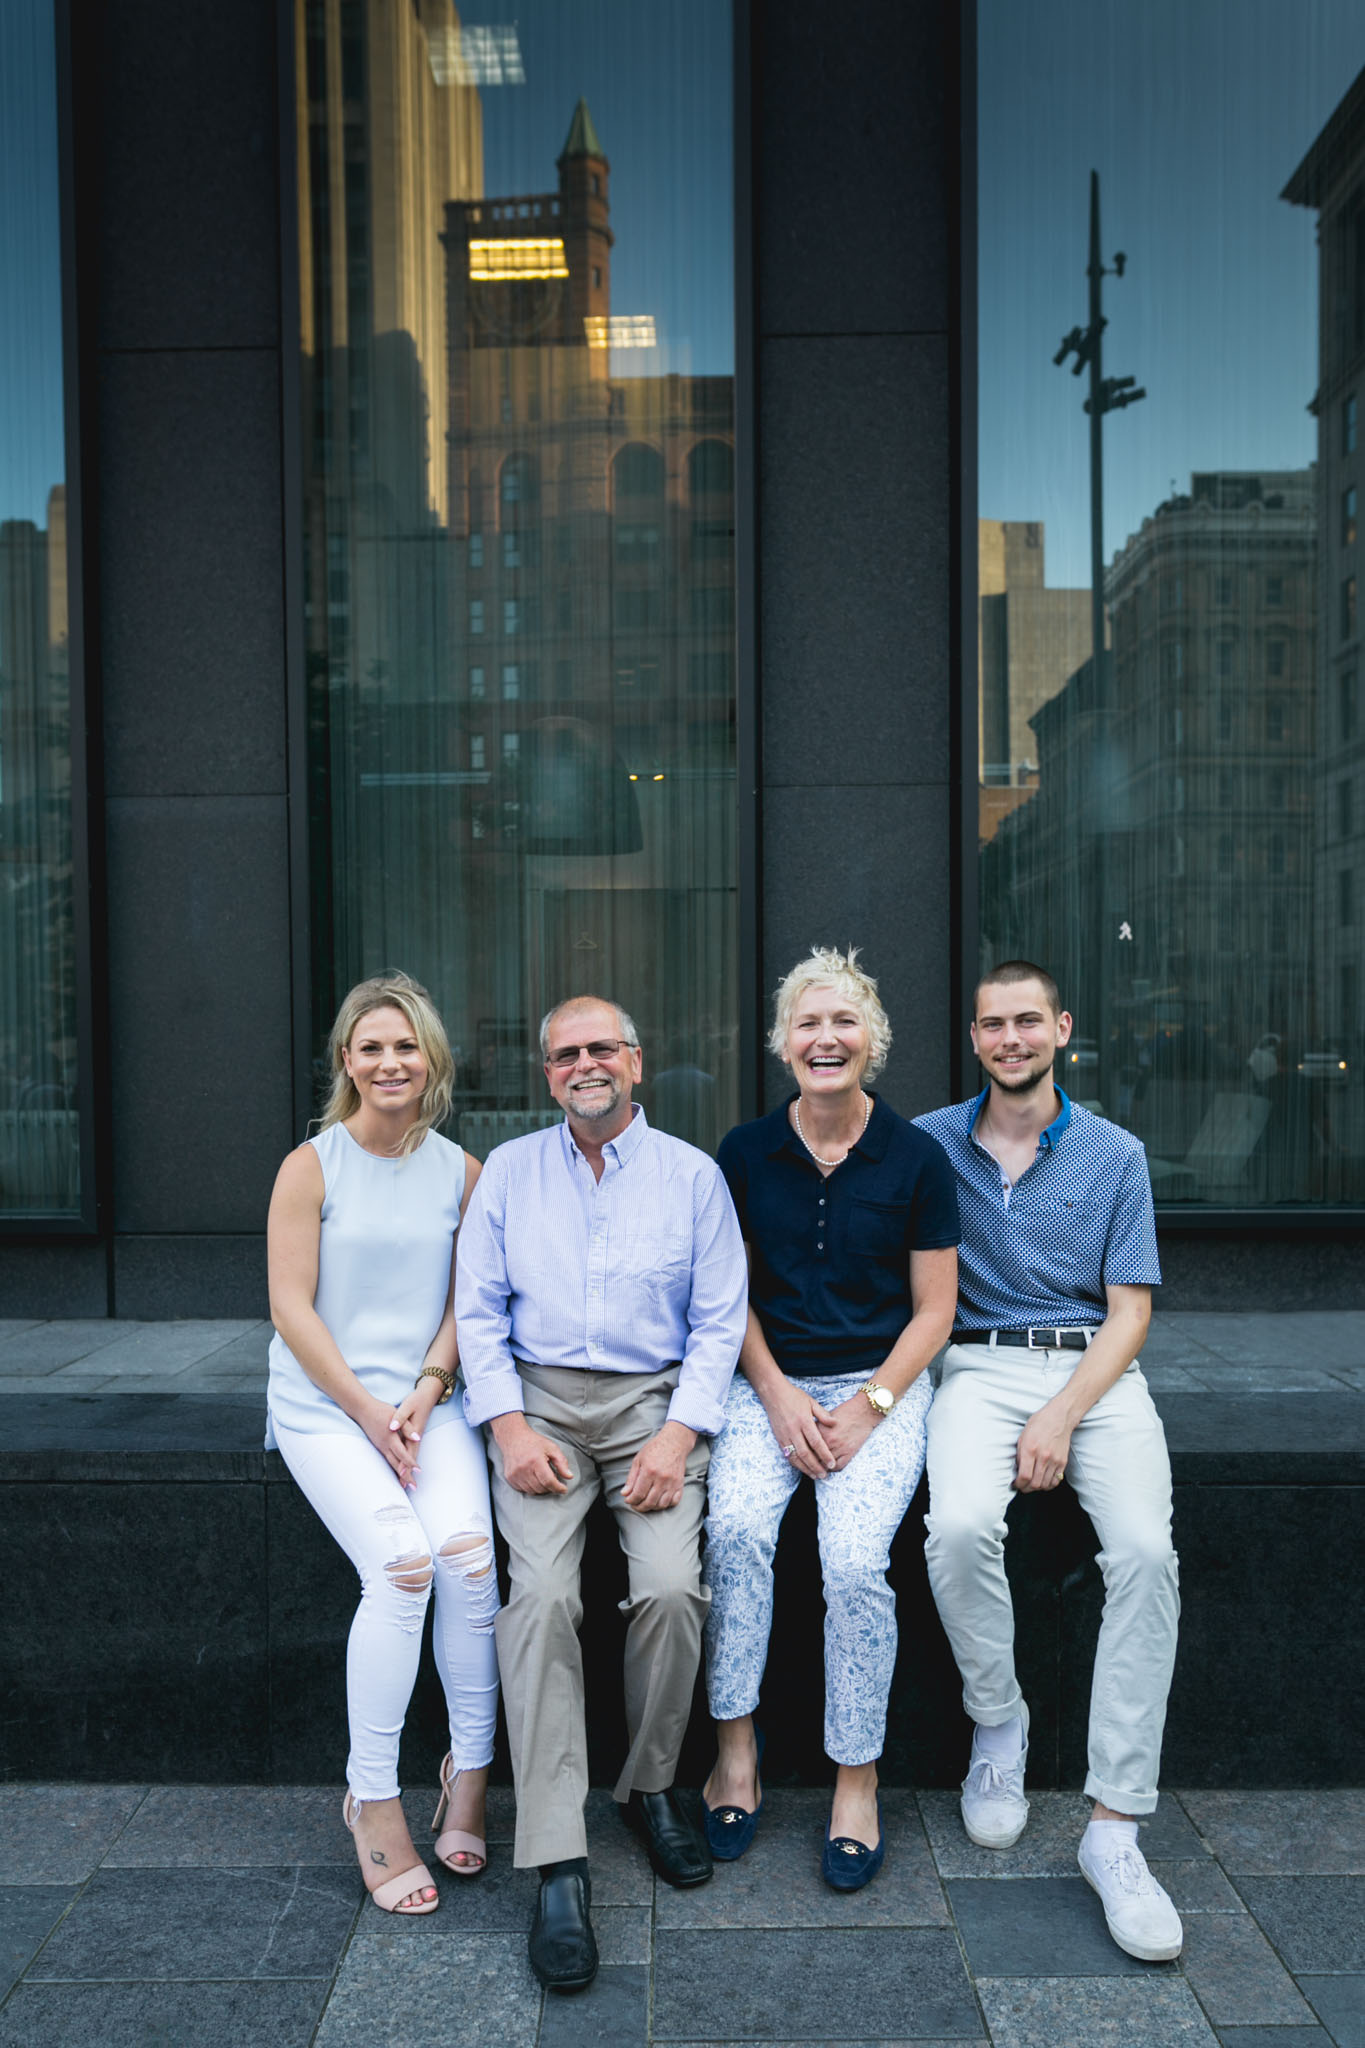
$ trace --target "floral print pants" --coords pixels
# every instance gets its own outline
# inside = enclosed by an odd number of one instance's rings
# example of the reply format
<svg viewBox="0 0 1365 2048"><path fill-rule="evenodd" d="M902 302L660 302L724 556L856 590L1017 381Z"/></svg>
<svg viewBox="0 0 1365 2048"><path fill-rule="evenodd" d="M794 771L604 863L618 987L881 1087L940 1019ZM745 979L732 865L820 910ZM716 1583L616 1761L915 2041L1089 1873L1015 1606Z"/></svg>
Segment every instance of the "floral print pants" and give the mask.
<svg viewBox="0 0 1365 2048"><path fill-rule="evenodd" d="M916 1490L924 1465L932 1390L927 1373L918 1377L845 1468L814 1483L825 1602L825 1751L834 1762L858 1766L881 1754L897 1642L894 1595L886 1581L890 1545ZM709 1709L715 1720L730 1720L751 1713L757 1705L771 1627L773 1596L772 1564L782 1517L803 1475L784 1459L764 1409L745 1376L737 1371L728 1396L725 1426L712 1444L703 1575L712 1595L705 1636ZM831 1410L867 1383L868 1371L825 1377L790 1376L792 1384Z"/></svg>

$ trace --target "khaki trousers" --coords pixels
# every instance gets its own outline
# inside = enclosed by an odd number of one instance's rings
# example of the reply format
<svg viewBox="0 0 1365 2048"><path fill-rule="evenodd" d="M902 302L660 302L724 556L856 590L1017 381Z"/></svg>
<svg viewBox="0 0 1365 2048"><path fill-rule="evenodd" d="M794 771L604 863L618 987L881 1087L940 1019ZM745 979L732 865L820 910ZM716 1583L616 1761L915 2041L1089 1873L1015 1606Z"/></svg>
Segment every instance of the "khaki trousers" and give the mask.
<svg viewBox="0 0 1365 2048"><path fill-rule="evenodd" d="M566 1494L526 1495L507 1485L496 1441L488 1430L495 1515L510 1552L510 1599L497 1617L496 1638L517 1798L514 1864L526 1867L586 1854L583 1805L588 1787L582 1660L577 1631L582 1615L580 1576L587 1512L604 1490L628 1563L625 1701L629 1748L613 1797L623 1802L632 1790L659 1792L672 1784L690 1709L709 1594L700 1582L699 1546L710 1445L700 1438L687 1459L683 1499L676 1508L641 1515L622 1503L621 1492L635 1455L663 1424L678 1375L677 1365L651 1375L519 1365L528 1422L563 1450L573 1475Z"/></svg>
<svg viewBox="0 0 1365 2048"><path fill-rule="evenodd" d="M1146 1816L1157 1808L1157 1776L1179 1617L1178 1566L1171 1539L1172 1480L1163 1428L1141 1373L1133 1364L1089 1410L1072 1435L1066 1477L1097 1531L1105 1596L1092 1682L1086 1795L1121 1813ZM944 1355L941 1384L930 1413L927 1458L930 1487L926 1563L936 1604L964 1681L965 1712L980 1725L1000 1725L1018 1714L1022 1697L1015 1672L1013 1606L1004 1566L1005 1514L1015 1470L1015 1447L1027 1420L1066 1385L1076 1367L1076 1352L953 1344Z"/></svg>

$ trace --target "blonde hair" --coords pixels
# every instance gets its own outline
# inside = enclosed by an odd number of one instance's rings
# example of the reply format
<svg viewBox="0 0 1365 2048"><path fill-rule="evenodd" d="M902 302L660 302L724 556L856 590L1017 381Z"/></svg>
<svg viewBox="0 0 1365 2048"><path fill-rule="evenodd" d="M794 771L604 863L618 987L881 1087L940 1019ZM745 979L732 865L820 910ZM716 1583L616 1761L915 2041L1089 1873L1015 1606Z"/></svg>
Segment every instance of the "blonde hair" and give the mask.
<svg viewBox="0 0 1365 2048"><path fill-rule="evenodd" d="M768 1043L771 1051L780 1058L784 1053L794 1012L801 997L807 989L830 987L858 1012L868 1034L870 1050L864 1079L873 1081L883 1070L893 1040L889 1020L879 999L877 981L857 964L858 949L851 945L844 954L833 948L813 946L809 955L797 963L778 985L775 997L775 1016Z"/></svg>
<svg viewBox="0 0 1365 2048"><path fill-rule="evenodd" d="M345 996L331 1031L328 1048L333 1078L328 1098L318 1123L319 1130L349 1119L360 1109L360 1097L343 1057L362 1018L380 1008L395 1008L406 1018L427 1067L427 1077L416 1121L406 1130L398 1149L399 1157L412 1153L429 1130L445 1122L451 1111L454 1067L445 1029L426 989L404 972L397 970L357 983Z"/></svg>

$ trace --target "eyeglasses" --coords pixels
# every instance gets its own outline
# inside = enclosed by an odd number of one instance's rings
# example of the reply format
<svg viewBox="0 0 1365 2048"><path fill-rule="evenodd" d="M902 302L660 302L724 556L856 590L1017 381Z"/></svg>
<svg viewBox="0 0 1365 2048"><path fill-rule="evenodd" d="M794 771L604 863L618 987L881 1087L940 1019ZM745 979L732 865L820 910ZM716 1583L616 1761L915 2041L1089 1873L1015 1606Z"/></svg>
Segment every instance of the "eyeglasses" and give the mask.
<svg viewBox="0 0 1365 2048"><path fill-rule="evenodd" d="M581 1052L586 1052L592 1061L604 1062L613 1058L624 1048L629 1046L629 1041L620 1038L594 1041L584 1046L575 1045L559 1047L547 1055L546 1065L566 1069L576 1064Z"/></svg>

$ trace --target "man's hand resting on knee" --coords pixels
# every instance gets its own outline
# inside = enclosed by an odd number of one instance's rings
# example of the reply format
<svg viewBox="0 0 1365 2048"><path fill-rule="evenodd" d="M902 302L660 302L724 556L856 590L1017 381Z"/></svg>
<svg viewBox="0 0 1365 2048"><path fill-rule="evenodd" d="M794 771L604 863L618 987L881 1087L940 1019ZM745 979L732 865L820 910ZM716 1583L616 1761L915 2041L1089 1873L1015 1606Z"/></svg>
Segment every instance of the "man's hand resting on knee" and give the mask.
<svg viewBox="0 0 1365 2048"><path fill-rule="evenodd" d="M1046 1405L1030 1418L1018 1441L1016 1452L1016 1477L1013 1483L1016 1491L1051 1490L1060 1484L1069 1456L1073 1422L1059 1401L1055 1400Z"/></svg>
<svg viewBox="0 0 1365 2048"><path fill-rule="evenodd" d="M574 1473L562 1448L532 1429L524 1414L513 1411L493 1418L490 1426L500 1452L504 1479L515 1490L530 1495L566 1492Z"/></svg>
<svg viewBox="0 0 1365 2048"><path fill-rule="evenodd" d="M622 1491L622 1499L638 1513L667 1509L676 1506L682 1500L687 1456L697 1441L697 1433L679 1422L669 1421L637 1453Z"/></svg>

